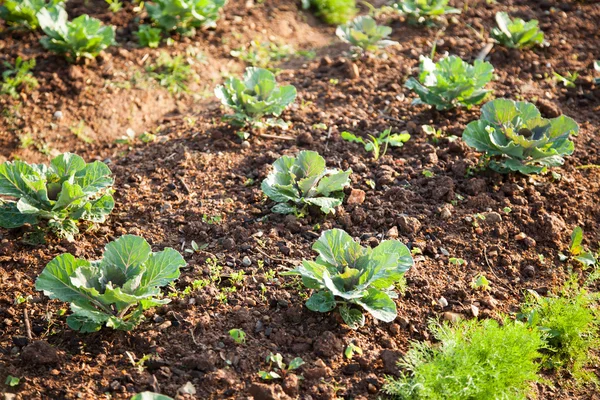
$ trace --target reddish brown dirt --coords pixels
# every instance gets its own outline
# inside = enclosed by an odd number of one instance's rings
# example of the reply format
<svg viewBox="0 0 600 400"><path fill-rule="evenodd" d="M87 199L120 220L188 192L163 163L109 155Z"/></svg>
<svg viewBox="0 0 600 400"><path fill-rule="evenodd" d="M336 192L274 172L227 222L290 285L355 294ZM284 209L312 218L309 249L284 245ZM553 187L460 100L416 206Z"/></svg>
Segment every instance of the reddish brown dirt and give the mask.
<svg viewBox="0 0 600 400"><path fill-rule="evenodd" d="M29 52L40 57L35 74L43 77L38 100L27 98L18 125L2 135L2 156L41 160L40 153L16 149L17 134L28 128L57 148L109 160L116 179L116 208L108 222L83 234L73 244L50 238L46 245L28 246L19 241L24 231L0 231L0 385L8 374L22 378L19 387L2 389L24 399L112 398L126 399L136 392L155 389L172 396L188 381L196 387L196 396L182 395L178 398L246 398L257 390L281 391L302 399L376 399L385 375L399 373L394 362L413 340L430 340L426 322L450 311L471 319L471 305L478 306L480 319L516 311L526 288L546 293L564 280L571 266L558 260L558 253L566 250L572 228L582 225L591 248L600 240L600 169L578 169L579 165L600 164L600 90L592 84L592 63L600 47L598 3L509 1L501 5L474 0L440 38L437 48L472 61L484 44L477 32L491 29L495 11L508 9L512 14L539 19L551 47L524 52L508 51L496 46L489 55L498 76L491 86L497 96L535 101L547 117L563 112L581 124L574 155L568 158L558 181L550 175L530 177L468 171L477 164L478 155L459 140L430 143L419 127L427 123L459 137L468 122L479 117L479 108L444 112L409 105L413 95L402 86L407 76L415 73L419 54L429 54L437 30L411 26L394 16L390 22L400 46L390 49L387 59L366 58L354 61L361 75L353 80L344 46L323 47L333 38L333 29L319 25L291 3L277 1L246 8L244 3L229 3L216 32L201 32L191 42L211 57L207 74L241 68L226 55L238 44L221 45L234 28L248 41L258 32L320 47L317 60L289 63L277 79L298 87L298 101L282 116L293 123L295 142L252 138L249 147L242 146L232 130L218 120L223 112L212 96L198 105L189 99L178 100L192 109L195 125L186 121L183 107L175 113L165 105L179 104L163 90L124 89L116 99L102 89L102 64L80 67L91 83L77 95L67 86L66 63L41 51L32 38L22 40L4 31L1 42L11 55ZM100 257L105 243L125 233L143 235L157 249L168 246L186 250L192 241L208 246L196 254L184 253L188 264L175 288L182 290L196 280L211 275L207 259L215 256L222 268L220 281L147 314L147 320L135 331L124 333L106 329L90 335L73 332L57 312L67 306L34 292L34 281L48 261L64 252L91 259ZM284 272L314 253L309 249L321 230L341 227L366 244L375 245L397 226L400 241L423 251L407 278L407 291L397 302L399 316L393 324L381 324L368 317L366 327L351 331L334 316L312 313L303 306L307 292L297 280L276 275L271 280L269 271ZM352 188L366 191L366 201L359 205L344 204L335 216L312 215L303 220L273 214L259 187L275 158L304 149L320 151L330 167L353 168ZM412 140L375 161L358 146L342 141L338 133L347 130L362 134L379 132L388 127L411 132ZM129 116L120 106L140 96L137 114L147 116L136 129L160 128L157 142L133 147L112 144ZM286 361L299 356L307 363L298 371L306 378L298 384L292 378L263 387L257 375L268 352L281 353ZM131 45L132 16L115 19L99 7L91 9L103 20L123 26L118 39L125 45L103 57L122 72L146 52ZM85 117L103 127L91 146L46 127L55 109L70 110L70 122ZM539 399L600 399L595 387L573 388L553 375L554 388L541 384L537 389ZM564 89L548 78L552 72L580 71L576 89ZM232 286L229 274L244 269L245 281L221 303L216 295ZM91 106L82 110L87 95L99 104L118 105L114 119ZM470 288L471 281L480 272L490 280L491 292L483 293ZM342 350L351 340L364 350L363 356L345 360ZM226 332L239 327L249 335L246 345L235 345ZM26 345L23 312L27 311L36 343ZM147 354L154 355L143 370L132 365L126 351L138 359ZM477 227L471 223L478 213L493 213ZM467 265L451 265L450 257L465 259ZM14 304L18 296L33 296L26 303ZM210 216L222 216L220 223L207 223ZM437 301L443 296L450 304L442 309ZM528 240L514 240L518 233L526 233ZM72 6L73 14L83 12L82 6ZM245 256L253 263L248 267L241 262ZM214 86L208 78L198 85ZM327 131L313 126L325 122ZM282 30L293 27L287 37Z"/></svg>

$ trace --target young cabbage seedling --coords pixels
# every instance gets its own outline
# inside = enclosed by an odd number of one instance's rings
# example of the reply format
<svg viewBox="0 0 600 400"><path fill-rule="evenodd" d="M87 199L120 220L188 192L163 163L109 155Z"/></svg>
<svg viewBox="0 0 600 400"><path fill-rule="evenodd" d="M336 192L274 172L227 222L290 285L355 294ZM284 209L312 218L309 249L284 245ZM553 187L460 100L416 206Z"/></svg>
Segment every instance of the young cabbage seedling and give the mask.
<svg viewBox="0 0 600 400"><path fill-rule="evenodd" d="M579 131L579 126L574 120L564 115L553 119L542 118L540 113L534 104L526 102L517 102L505 99L496 99L485 104L481 110L482 115L480 120L469 123L462 136L464 141L470 146L494 158L489 163L490 168L502 173L517 171L523 174L541 173L546 172L548 167L559 166L565 162L563 157L574 153L574 143L569 139L570 135L577 135Z"/></svg>
<svg viewBox="0 0 600 400"><path fill-rule="evenodd" d="M237 344L245 344L246 342L246 333L241 329L239 329L235 328L237 329L232 329L228 332L230 336L234 341Z"/></svg>
<svg viewBox="0 0 600 400"><path fill-rule="evenodd" d="M388 128L381 133L378 137L372 135L368 135L370 139L364 139L350 132L345 131L341 133L342 139L351 142L362 144L366 152L372 152L375 160L377 160L387 152L388 146L397 147L401 147L410 139L410 135L406 132L398 133L391 133L391 128ZM380 151L383 144L383 152Z"/></svg>
<svg viewBox="0 0 600 400"><path fill-rule="evenodd" d="M262 191L272 200L278 203L272 208L273 212L283 214L294 214L298 217L303 217L306 213L309 206L318 206L324 214L335 213L335 208L341 205L344 197L343 189L350 184L349 175L353 173L351 169L344 171L336 169L327 169L325 159L316 152L312 151L302 151L295 157L283 156L273 163L273 170L261 185Z"/></svg>
<svg viewBox="0 0 600 400"><path fill-rule="evenodd" d="M78 233L77 221L82 220L100 223L104 221L114 206L111 187L114 181L110 170L104 163L97 161L88 164L79 156L67 152L52 160L49 166L38 164L28 164L22 161L6 162L0 165L0 194L7 197L0 200L0 226L6 228L16 228L28 224L34 225L48 220L48 225L56 234L69 240L73 240L74 235Z"/></svg>
<svg viewBox="0 0 600 400"><path fill-rule="evenodd" d="M398 3L394 4L394 8L407 15L412 22L431 24L431 20L447 14L458 14L462 13L459 9L448 6L449 0L400 0Z"/></svg>
<svg viewBox="0 0 600 400"><path fill-rule="evenodd" d="M587 267L592 266L596 264L596 259L593 252L585 249L582 244L583 242L583 232L582 228L578 226L573 231L571 235L571 239L569 247L569 252L572 258ZM562 261L566 261L569 257L559 252L559 257Z"/></svg>
<svg viewBox="0 0 600 400"><path fill-rule="evenodd" d="M144 4L146 8L149 16L159 28L166 32L170 32L174 31L183 34L194 34L196 28L205 27L214 27L219 17L219 11L225 4L227 0L152 0Z"/></svg>
<svg viewBox="0 0 600 400"><path fill-rule="evenodd" d="M492 80L494 69L490 63L476 59L472 66L457 56L446 57L435 63L427 56L421 56L419 80L411 76L404 85L415 92L419 97L413 100L413 104L428 104L435 107L439 110L446 110L460 105L469 108L473 105L481 103L490 91L484 87Z"/></svg>
<svg viewBox="0 0 600 400"><path fill-rule="evenodd" d="M166 248L159 252L152 252L150 246L146 240L138 236L125 235L107 244L101 260L93 261L78 259L67 253L58 256L46 266L36 281L36 289L43 292L48 297L70 303L72 313L67 319L68 327L83 332L94 332L100 330L103 325L120 330L130 330L136 327L143 318L143 312L151 307L169 303L170 299L162 299L160 288L168 285L179 277L181 268L186 264L182 256L173 248Z"/></svg>
<svg viewBox="0 0 600 400"><path fill-rule="evenodd" d="M532 20L527 22L519 18L511 19L506 12L498 12L495 17L498 27L491 30L491 37L499 43L510 48L523 48L532 47L536 45L542 45L544 42L544 33L539 29L537 20Z"/></svg>
<svg viewBox="0 0 600 400"><path fill-rule="evenodd" d="M242 80L235 78L228 78L224 84L216 87L215 92L216 97L221 100L223 105L233 109L234 114L224 116L224 119L230 121L233 125L242 127L247 125L257 128L263 128L267 126L277 126L283 129L287 129L288 125L284 120L271 118L263 122L262 118L269 115L278 117L289 104L293 103L296 97L296 88L291 85L278 87L274 74L266 69L251 67L247 67Z"/></svg>
<svg viewBox="0 0 600 400"><path fill-rule="evenodd" d="M44 48L59 54L63 54L69 62L73 62L77 61L83 57L93 59L103 50L111 46L116 44L115 37L114 27L110 26L104 26L100 20L92 18L85 14L69 21L67 13L63 7L59 5L49 9L44 8L37 15L40 26L47 36L39 39Z"/></svg>
<svg viewBox="0 0 600 400"><path fill-rule="evenodd" d="M343 41L350 44L355 48L359 49L363 52L376 52L389 46L398 44L398 42L387 39L393 30L390 27L378 25L376 21L371 16L359 16L352 21L346 24L338 26L335 34Z"/></svg>
<svg viewBox="0 0 600 400"><path fill-rule="evenodd" d="M39 26L37 14L44 8L50 8L57 5L64 6L64 2L61 0L52 0L47 2L46 0L4 0L0 6L0 19L5 20L9 25L25 27L30 30L36 30Z"/></svg>
<svg viewBox="0 0 600 400"><path fill-rule="evenodd" d="M313 8L315 10L315 14L328 24L335 25L346 23L357 13L356 2L355 0L302 0L302 8L305 9Z"/></svg>
<svg viewBox="0 0 600 400"><path fill-rule="evenodd" d="M337 308L344 322L352 329L357 329L365 324L365 317L361 309L365 310L378 320L385 322L392 322L397 316L396 306L393 300L398 297L393 286L402 280L404 273L410 269L414 263L409 249L397 240L385 240L374 249L363 247L344 231L339 229L326 230L311 248L319 254L315 261L304 260L301 266L282 275L300 275L305 286L315 290L306 303L308 309L319 312L329 312Z"/></svg>
<svg viewBox="0 0 600 400"><path fill-rule="evenodd" d="M292 371L297 369L305 363L299 356L295 358L287 365L283 363L283 359L282 355L278 353L276 354L271 353L267 356L266 360L269 364L270 371L259 371L258 374L261 379L268 380L272 380L276 379L283 378Z"/></svg>
<svg viewBox="0 0 600 400"><path fill-rule="evenodd" d="M30 71L36 66L36 60L33 58L29 60L24 60L20 57L17 57L14 66L8 62L3 63L5 68L6 68L2 74L2 84L0 87L0 94L7 94L15 99L19 99L19 90L30 89L34 89L39 85L37 80Z"/></svg>
<svg viewBox="0 0 600 400"><path fill-rule="evenodd" d="M141 24L139 27L137 32L134 32L138 39L140 46L145 47L156 48L159 46L162 39L162 32L160 29L151 27L150 25L145 24Z"/></svg>

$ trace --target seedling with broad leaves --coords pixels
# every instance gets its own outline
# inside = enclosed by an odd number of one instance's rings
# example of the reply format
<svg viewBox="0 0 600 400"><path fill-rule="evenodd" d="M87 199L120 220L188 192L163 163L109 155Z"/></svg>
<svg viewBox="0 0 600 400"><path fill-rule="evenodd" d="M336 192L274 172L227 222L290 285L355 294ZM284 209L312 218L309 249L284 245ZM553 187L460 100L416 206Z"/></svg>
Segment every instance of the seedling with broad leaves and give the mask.
<svg viewBox="0 0 600 400"><path fill-rule="evenodd" d="M219 17L220 10L225 4L227 0L152 0L144 4L149 16L159 28L166 32L176 32L184 34L193 34L196 28L205 27L214 27Z"/></svg>
<svg viewBox="0 0 600 400"><path fill-rule="evenodd" d="M436 63L431 59L425 56L421 56L419 80L411 76L404 85L415 92L419 97L413 100L413 104L427 104L435 107L439 110L445 110L460 106L471 107L482 102L491 90L484 88L493 79L494 67L488 62L477 60L471 65L456 56L445 57Z"/></svg>
<svg viewBox="0 0 600 400"><path fill-rule="evenodd" d="M584 233L581 227L577 226L573 231L571 235L571 239L569 247L569 252L571 257L575 260L579 262L583 265L587 267L593 266L596 262L596 258L593 252L588 250L582 246L583 241ZM559 252L559 257L562 261L566 261L569 257Z"/></svg>
<svg viewBox="0 0 600 400"><path fill-rule="evenodd" d="M269 363L269 367L270 371L259 371L258 374L261 379L267 380L271 380L283 378L292 371L297 369L305 363L299 356L290 361L289 365L287 365L283 362L283 358L281 354L277 353L277 354L270 353L266 358L266 362Z"/></svg>
<svg viewBox="0 0 600 400"><path fill-rule="evenodd" d="M358 48L362 52L376 52L389 46L398 44L398 42L387 39L392 32L390 27L378 25L376 21L371 16L359 16L352 21L337 27L336 34L341 40L353 46L353 48Z"/></svg>
<svg viewBox="0 0 600 400"><path fill-rule="evenodd" d="M64 2L61 0L52 0L48 2L45 0L4 0L0 8L0 19L5 20L9 25L13 26L24 27L30 30L38 29L39 25L37 14L43 9L48 8L58 5L63 6Z"/></svg>
<svg viewBox="0 0 600 400"><path fill-rule="evenodd" d="M419 23L431 23L431 20L447 14L458 14L462 13L459 9L449 6L449 0L399 0L393 7L408 16L410 20Z"/></svg>
<svg viewBox="0 0 600 400"><path fill-rule="evenodd" d="M350 142L362 144L366 152L372 152L375 160L377 160L387 152L388 146L395 147L402 147L410 138L410 134L406 132L398 133L392 133L391 128L389 128L380 133L377 137L372 135L368 135L370 139L365 139L350 132L346 131L342 132L341 135L342 139ZM383 147L383 153L382 150L382 145Z"/></svg>
<svg viewBox="0 0 600 400"><path fill-rule="evenodd" d="M337 169L327 169L325 159L316 152L312 151L300 151L296 157L288 156L283 156L274 162L273 170L261 184L262 191L272 200L278 203L272 208L273 212L283 214L292 214L302 218L306 213L309 206L317 206L324 214L335 213L335 208L341 205L344 197L343 189L350 184L349 177L353 170L344 171Z"/></svg>
<svg viewBox="0 0 600 400"><path fill-rule="evenodd" d="M404 275L414 264L410 251L405 245L396 240L385 240L375 248L364 248L344 231L339 229L326 230L311 248L319 254L315 261L304 260L301 266L283 275L300 275L305 287L315 290L306 303L308 309L318 312L328 312L337 309L345 323L354 330L365 325L365 317L362 310L371 314L373 318L385 322L392 322L398 316L394 299L398 297L394 289L396 283L402 281Z"/></svg>
<svg viewBox="0 0 600 400"><path fill-rule="evenodd" d="M571 135L577 136L580 127L572 118L562 116L551 119L542 118L536 106L527 102L517 102L506 99L496 99L485 104L481 110L481 119L469 123L462 136L464 141L470 146L492 158L489 164L490 168L498 172L505 173L517 171L523 174L541 173L546 172L549 167L559 166L564 163L564 157L572 154L574 150L574 143L569 139Z"/></svg>
<svg viewBox="0 0 600 400"><path fill-rule="evenodd" d="M491 36L494 40L503 45L510 48L526 48L544 44L544 34L539 28L537 20L525 21L519 18L511 19L506 12L498 12L495 17L498 27L492 29Z"/></svg>
<svg viewBox="0 0 600 400"><path fill-rule="evenodd" d="M37 79L33 75L31 71L36 65L36 59L24 60L20 57L17 57L14 66L8 62L3 63L5 68L6 68L2 74L2 84L0 87L0 94L8 94L14 99L19 99L19 91L35 88L39 86Z"/></svg>
<svg viewBox="0 0 600 400"><path fill-rule="evenodd" d="M59 5L49 9L44 8L37 15L40 26L47 36L39 39L44 48L56 53L64 55L68 61L73 62L77 61L82 58L88 58L93 59L102 51L110 46L116 45L114 27L110 26L104 26L100 20L90 17L84 14L68 22L68 14L63 7Z"/></svg>
<svg viewBox="0 0 600 400"><path fill-rule="evenodd" d="M27 224L35 225L47 220L49 228L59 236L71 240L78 232L77 221L82 220L103 223L114 207L111 187L114 182L110 170L104 163L97 161L88 164L79 156L69 153L65 153L53 159L49 166L41 164L28 164L22 161L6 162L0 165L0 195L8 197L0 200L0 226L6 228L17 228Z"/></svg>
<svg viewBox="0 0 600 400"><path fill-rule="evenodd" d="M153 252L147 241L141 237L132 235L125 235L107 244L101 260L91 261L76 258L68 253L58 256L46 266L36 281L36 289L43 292L48 297L70 303L72 313L67 319L68 327L83 332L96 332L104 326L119 330L130 330L136 327L143 318L143 311L153 307L169 303L170 299L163 299L160 289L177 279L180 274L180 268L186 265L182 256L173 248L166 248L159 252Z"/></svg>
<svg viewBox="0 0 600 400"><path fill-rule="evenodd" d="M152 27L152 26L145 24L141 24L139 27L137 32L134 32L138 39L140 46L145 47L156 48L159 46L162 39L162 33L161 29Z"/></svg>
<svg viewBox="0 0 600 400"><path fill-rule="evenodd" d="M328 24L335 25L343 24L349 21L357 13L356 2L355 0L301 0L302 8L305 9L313 8L315 10L315 14Z"/></svg>
<svg viewBox="0 0 600 400"><path fill-rule="evenodd" d="M230 121L233 125L242 127L248 125L254 128L263 128L267 126L276 126L284 129L288 129L288 124L280 119L270 118L265 121L262 120L264 116L271 116L278 117L288 105L294 102L297 93L294 85L278 86L274 74L266 69L251 67L247 67L242 80L232 77L227 79L224 84L216 87L215 94L223 105L232 109L234 114L224 116L225 120Z"/></svg>

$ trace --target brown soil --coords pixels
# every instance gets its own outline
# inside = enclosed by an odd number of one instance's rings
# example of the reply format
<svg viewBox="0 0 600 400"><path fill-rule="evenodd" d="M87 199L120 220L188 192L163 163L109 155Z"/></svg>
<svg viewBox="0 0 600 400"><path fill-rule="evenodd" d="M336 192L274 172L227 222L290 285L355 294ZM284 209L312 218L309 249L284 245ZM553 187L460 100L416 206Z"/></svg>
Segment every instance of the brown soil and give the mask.
<svg viewBox="0 0 600 400"><path fill-rule="evenodd" d="M46 245L30 246L20 241L26 230L0 232L0 386L8 374L22 378L17 388L1 387L21 399L129 398L133 393L152 389L173 396L189 381L198 393L178 398L253 398L350 399L377 398L384 376L398 374L395 362L413 340L430 340L426 321L456 313L471 319L475 305L481 318L496 318L500 313L515 312L526 288L544 294L566 279L570 266L559 261L558 252L565 252L574 226L584 227L587 246L600 241L600 169L578 169L581 165L600 164L600 89L592 84L594 59L600 58L600 5L596 2L512 1L496 4L473 0L455 23L450 23L438 41L437 53L450 52L471 61L485 44L478 32L491 30L497 10L539 20L551 47L517 52L495 47L489 55L499 77L491 84L496 96L534 101L548 118L564 112L581 125L574 155L568 158L558 180L549 175L528 177L471 171L479 156L460 141L443 140L433 145L421 131L421 125L430 124L450 135L460 136L467 122L479 117L479 108L445 112L410 105L412 96L402 84L416 70L419 54L429 54L437 30L412 26L395 16L389 20L400 46L389 49L388 58L363 58L352 62L343 54L348 48L334 43L333 28L321 25L291 2L229 2L215 31L204 31L162 50L177 53L192 45L203 51L209 62L196 66L201 78L194 85L195 94L212 89L224 71L239 72L243 67L228 51L259 36L277 38L298 48L315 49L319 58L285 63L278 80L298 87L298 100L282 117L292 122L294 142L253 138L243 146L229 127L219 121L222 111L210 93L202 100L188 94L175 99L159 86L145 80L146 87L118 85L143 69L145 54L155 58L159 51L134 48L134 7L128 4L116 17L107 11L102 1L70 2L72 16L85 12L119 26L117 37L120 45L89 65L70 66L37 45L37 34L0 32L1 59L12 61L18 54L36 58L40 89L24 97L17 114L16 103L5 99L4 127L0 127L0 160L18 157L31 161L48 160L39 150L19 148L19 135L29 133L55 151L70 151L108 161L116 179L116 208L107 223L94 227L71 243L50 238ZM99 258L106 243L125 233L143 235L156 250L169 246L182 251L193 241L208 246L198 253L184 253L188 264L175 288L182 290L196 280L210 275L207 259L215 256L222 267L221 281L147 314L147 320L132 332L103 331L82 335L69 329L59 312L66 304L49 300L34 290L35 279L50 259L65 252L89 259ZM335 316L310 312L303 306L307 292L297 280L268 273L286 271L305 258L315 257L310 247L322 230L340 227L372 246L398 228L399 240L423 251L407 275L407 291L398 301L398 319L387 325L368 318L365 327L352 332ZM352 168L352 189L366 191L364 204L344 204L333 217L311 215L302 220L273 214L259 187L275 158L304 149L317 150L331 167ZM358 146L342 141L338 133L347 130L362 134L379 132L388 127L411 132L412 140L375 161ZM286 361L299 356L307 363L298 371L305 378L263 385L257 374L269 352L281 353ZM537 389L539 399L600 399L600 392L590 385L575 389L556 376L549 376L555 387L540 385ZM158 131L157 142L130 147L113 143L129 129ZM549 78L553 72L580 71L576 89L565 89ZM246 282L219 302L218 291L232 286L229 274L244 269ZM83 118L92 144L81 142L68 128ZM473 290L469 283L480 273L490 280L490 293ZM235 345L226 332L239 327L248 334L246 345ZM347 361L342 351L352 340L365 354ZM136 359L153 354L142 370L131 364L127 351ZM24 312L31 322L33 341L25 339ZM465 259L466 266L449 263L450 257ZM63 110L63 120L52 120L56 110ZM27 302L14 304L17 297L32 296ZM476 213L488 215L475 226ZM209 223L213 216L221 216L221 222ZM327 131L313 126L325 122ZM438 305L443 296L449 306ZM527 239L514 239L523 232Z"/></svg>

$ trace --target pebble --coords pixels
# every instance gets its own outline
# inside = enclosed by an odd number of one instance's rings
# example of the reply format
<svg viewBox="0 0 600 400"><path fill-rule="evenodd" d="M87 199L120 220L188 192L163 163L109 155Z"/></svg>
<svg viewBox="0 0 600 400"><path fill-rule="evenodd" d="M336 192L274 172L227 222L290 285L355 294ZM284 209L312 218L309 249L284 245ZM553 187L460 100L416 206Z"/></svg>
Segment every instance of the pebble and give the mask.
<svg viewBox="0 0 600 400"><path fill-rule="evenodd" d="M248 256L244 256L242 262L243 265L247 267L251 266L252 262Z"/></svg>
<svg viewBox="0 0 600 400"><path fill-rule="evenodd" d="M463 319L462 315L457 313L451 312L444 312L443 315L442 314L444 320L455 323Z"/></svg>
<svg viewBox="0 0 600 400"><path fill-rule="evenodd" d="M442 219L448 219L452 216L452 212L447 208L446 207L441 210L440 215Z"/></svg>
<svg viewBox="0 0 600 400"><path fill-rule="evenodd" d="M515 235L514 239L518 241L525 240L523 239L527 238L527 235L525 233L521 232L516 235Z"/></svg>
<svg viewBox="0 0 600 400"><path fill-rule="evenodd" d="M393 239L395 239L399 237L398 228L395 226L391 227L386 234L386 237Z"/></svg>
<svg viewBox="0 0 600 400"><path fill-rule="evenodd" d="M241 147L245 149L249 148L251 147L249 142L248 141L244 141L241 143Z"/></svg>
<svg viewBox="0 0 600 400"><path fill-rule="evenodd" d="M348 205L357 204L362 204L365 200L366 192L360 189L352 189L352 190L348 198L347 203Z"/></svg>
<svg viewBox="0 0 600 400"><path fill-rule="evenodd" d="M54 116L55 119L59 120L63 118L63 112L59 110L55 112L53 116Z"/></svg>
<svg viewBox="0 0 600 400"><path fill-rule="evenodd" d="M482 215L485 217L485 222L487 223L494 224L502 222L502 218L500 214L496 212L487 212Z"/></svg>
<svg viewBox="0 0 600 400"><path fill-rule="evenodd" d="M472 313L474 317L478 317L479 313L479 308L477 306L473 305L470 306L471 313Z"/></svg>
<svg viewBox="0 0 600 400"><path fill-rule="evenodd" d="M531 265L527 265L523 270L523 275L530 278L535 276L535 267Z"/></svg>
<svg viewBox="0 0 600 400"><path fill-rule="evenodd" d="M439 305L443 308L447 307L449 304L447 300L445 297L441 297L438 300Z"/></svg>

